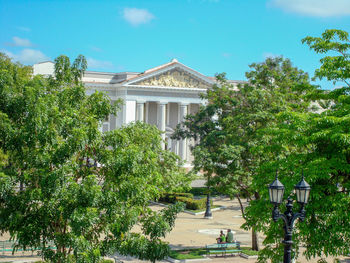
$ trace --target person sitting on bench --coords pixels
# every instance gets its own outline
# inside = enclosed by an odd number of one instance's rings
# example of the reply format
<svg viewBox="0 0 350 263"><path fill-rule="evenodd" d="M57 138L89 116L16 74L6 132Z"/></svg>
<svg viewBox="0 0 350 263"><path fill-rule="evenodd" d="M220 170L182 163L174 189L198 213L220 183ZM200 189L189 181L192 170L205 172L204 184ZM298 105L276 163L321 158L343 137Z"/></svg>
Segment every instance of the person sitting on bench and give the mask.
<svg viewBox="0 0 350 263"><path fill-rule="evenodd" d="M220 234L220 236L216 239L218 244L222 243L226 243L226 237L221 229Z"/></svg>
<svg viewBox="0 0 350 263"><path fill-rule="evenodd" d="M234 239L233 234L231 231L231 229L227 229L226 242L228 243L232 243Z"/></svg>

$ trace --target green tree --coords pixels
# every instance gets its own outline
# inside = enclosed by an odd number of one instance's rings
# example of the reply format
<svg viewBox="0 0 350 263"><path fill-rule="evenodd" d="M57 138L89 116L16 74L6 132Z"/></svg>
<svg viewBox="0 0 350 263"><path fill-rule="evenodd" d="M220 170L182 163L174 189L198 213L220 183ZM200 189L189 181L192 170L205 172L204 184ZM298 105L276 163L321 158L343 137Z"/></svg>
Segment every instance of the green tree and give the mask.
<svg viewBox="0 0 350 263"><path fill-rule="evenodd" d="M159 239L172 229L176 215L182 208L179 204L157 213L148 209L148 202L158 197L161 192L181 188L186 182L184 174L178 166L178 157L162 149L160 132L154 127L143 123L137 123L103 134L99 130L100 123L110 114L115 114L120 103L113 104L105 93L97 92L88 96L80 79L86 67L86 59L80 55L72 65L67 57L61 56L55 60L55 77L31 76L31 68L16 64L4 55L0 53L0 146L1 151L0 180L0 232L7 231L18 244L17 248L39 248L44 259L56 262L98 262L101 257L115 252L153 261L166 257L169 251L168 245ZM135 224L141 224L142 233L133 233L132 229Z"/></svg>
<svg viewBox="0 0 350 263"><path fill-rule="evenodd" d="M321 67L315 71L315 77L321 79L325 78L330 81L340 81L345 83L349 88L350 84L349 80L350 78L350 66L349 51L350 47L349 38L348 32L340 30L332 29L324 32L321 37L313 37L309 36L304 38L301 42L306 44L317 53L322 54L331 54L333 55L328 55L320 59Z"/></svg>
<svg viewBox="0 0 350 263"><path fill-rule="evenodd" d="M343 82L347 86L329 91L317 90L308 96L314 99L323 107L322 112L295 112L287 110L276 115L277 120L276 125L262 130L263 138L268 138L270 145L261 145L259 149L267 154L274 154L276 159L260 165L258 173L253 179L253 185L262 195L261 200L251 202L247 210L249 217L247 225L259 225L259 229L266 234L265 247L260 254L260 260L264 261L269 258L276 262L280 260L284 248L279 245L282 235L280 230L282 222L278 224L271 222L270 213L271 206L268 201L268 194L266 185L272 181L276 168L280 171L280 179L286 188L286 194L291 193L295 184L299 181L303 168L306 179L312 188L309 203L306 207L306 222L297 224L298 233L293 236L294 245L297 257L299 245L305 245L306 249L305 254L307 258L349 254L350 234L349 214L350 196L349 191L350 187L349 172L350 163L349 140L350 103L349 92L349 71L350 67L349 52L350 45L347 32L336 30L326 30L321 37L307 37L303 39L315 52L329 55L321 58L321 67L314 73L317 78Z"/></svg>
<svg viewBox="0 0 350 263"><path fill-rule="evenodd" d="M193 149L194 163L198 170L202 169L210 175L215 174L210 180L210 186L214 187L221 192L228 194L231 198L238 197L244 219L253 222L247 217L251 217L245 211L241 197L245 197L251 202L261 199L260 189L256 189L252 183L260 165L276 158L274 154L267 154L258 147L262 144L269 144L269 139L261 136L260 131L273 125L277 121L275 115L288 109L297 112L304 112L309 106L308 99L304 96L316 88L309 83L308 74L291 65L290 60L279 57L275 58L267 58L265 62L250 65L251 71L246 73L248 81L237 89L226 80L222 74L217 77L218 83L203 96L208 102L207 106L200 109L199 113L187 117L182 130L178 131L178 136L193 138L198 142ZM258 250L257 230L262 230L252 222L249 226L252 230L252 246L254 250Z"/></svg>

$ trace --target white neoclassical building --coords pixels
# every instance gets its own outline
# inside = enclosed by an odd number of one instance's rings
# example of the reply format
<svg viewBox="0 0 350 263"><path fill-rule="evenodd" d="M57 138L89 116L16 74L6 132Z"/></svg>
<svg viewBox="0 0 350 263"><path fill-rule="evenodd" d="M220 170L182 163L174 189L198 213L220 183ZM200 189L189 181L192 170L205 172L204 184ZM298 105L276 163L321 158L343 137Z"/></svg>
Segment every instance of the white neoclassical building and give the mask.
<svg viewBox="0 0 350 263"><path fill-rule="evenodd" d="M156 125L162 132L164 142L163 147L176 153L185 161L189 164L192 160L189 150L189 144L191 143L186 140L175 141L170 138L177 124L181 122L187 114L192 114L198 111L200 104L206 103L200 97L200 93L205 93L207 89L212 87L215 82L215 78L206 76L180 63L175 58L171 62L149 69L141 73L137 72L128 72L114 73L86 71L82 79L87 89L88 94L91 94L97 90L105 92L114 101L121 98L124 102L121 110L117 116L111 116L103 123L101 128L104 132L118 128L125 124L135 121L143 121L150 124ZM46 75L53 74L54 68L54 62L44 62L33 65L34 75L39 74ZM238 84L239 81L229 81L234 84Z"/></svg>

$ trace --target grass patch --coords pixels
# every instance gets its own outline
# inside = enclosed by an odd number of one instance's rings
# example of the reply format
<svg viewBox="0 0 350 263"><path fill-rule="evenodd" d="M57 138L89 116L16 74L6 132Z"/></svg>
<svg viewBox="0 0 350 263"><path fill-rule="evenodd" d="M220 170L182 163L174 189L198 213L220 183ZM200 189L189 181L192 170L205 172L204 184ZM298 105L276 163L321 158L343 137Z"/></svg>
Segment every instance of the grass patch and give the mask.
<svg viewBox="0 0 350 263"><path fill-rule="evenodd" d="M189 250L172 250L170 253L170 257L178 260L191 259L197 259L204 258L204 256L202 256L206 253L205 249L193 249Z"/></svg>
<svg viewBox="0 0 350 263"><path fill-rule="evenodd" d="M256 256L258 255L258 251L251 250L251 248L249 247L241 247L242 251L242 253L243 253L249 256L253 256L257 255Z"/></svg>
<svg viewBox="0 0 350 263"><path fill-rule="evenodd" d="M190 211L195 213L202 212L206 211L206 208L194 210L186 208L185 209L185 210ZM172 205L172 204L167 202L158 200L157 202L165 205ZM221 207L220 205L211 205L211 209Z"/></svg>
<svg viewBox="0 0 350 263"><path fill-rule="evenodd" d="M197 259L204 258L204 255L206 255L206 249L204 248L193 248L195 249L175 250L171 250L170 255L170 257L178 260L191 259ZM249 256L253 256L258 255L258 251L254 251L249 247L241 247L242 253L243 253ZM235 249L237 248L233 247L231 247ZM216 253L211 253L214 254L218 254ZM229 249L231 248L226 248Z"/></svg>

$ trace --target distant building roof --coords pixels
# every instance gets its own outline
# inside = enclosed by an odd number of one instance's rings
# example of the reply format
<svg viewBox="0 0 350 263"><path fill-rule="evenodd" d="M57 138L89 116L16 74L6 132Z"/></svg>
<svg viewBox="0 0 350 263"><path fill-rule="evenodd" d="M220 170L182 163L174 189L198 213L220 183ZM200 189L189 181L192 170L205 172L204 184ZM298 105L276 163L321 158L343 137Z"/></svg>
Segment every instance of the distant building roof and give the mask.
<svg viewBox="0 0 350 263"><path fill-rule="evenodd" d="M216 77L206 76L184 65L174 58L169 62L149 69L142 72L112 72L90 71L85 71L83 78L83 81L89 83L109 83L111 84L124 82L143 77L155 72L177 64L184 69L188 70L200 78L207 79L207 82L212 83L216 82ZM43 61L33 65L34 75L40 74L45 75L54 75L54 68L53 66L54 62L50 61ZM246 83L246 81L234 80L228 80L229 83L236 85Z"/></svg>

